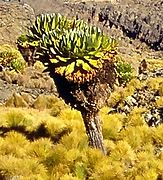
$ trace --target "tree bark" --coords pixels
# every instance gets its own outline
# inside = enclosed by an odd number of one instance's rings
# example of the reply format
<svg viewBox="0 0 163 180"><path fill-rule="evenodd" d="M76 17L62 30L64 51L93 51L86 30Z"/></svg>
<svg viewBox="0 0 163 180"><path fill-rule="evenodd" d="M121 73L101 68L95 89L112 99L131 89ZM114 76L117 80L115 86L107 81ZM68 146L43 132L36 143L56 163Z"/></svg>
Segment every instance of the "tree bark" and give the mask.
<svg viewBox="0 0 163 180"><path fill-rule="evenodd" d="M102 131L101 122L99 116L99 112L82 112L82 116L84 121L85 126L87 135L88 135L89 145L90 146L97 149L101 150L101 151L105 156L106 154L106 150L104 145Z"/></svg>

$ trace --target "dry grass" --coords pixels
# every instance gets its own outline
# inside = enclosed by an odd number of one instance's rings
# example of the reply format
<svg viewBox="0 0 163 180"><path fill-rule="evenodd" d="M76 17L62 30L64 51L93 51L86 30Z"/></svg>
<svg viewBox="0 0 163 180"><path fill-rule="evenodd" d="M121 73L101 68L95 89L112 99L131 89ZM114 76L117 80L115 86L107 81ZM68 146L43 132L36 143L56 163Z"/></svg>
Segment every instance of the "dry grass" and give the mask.
<svg viewBox="0 0 163 180"><path fill-rule="evenodd" d="M149 63L150 69L162 68L161 67L163 68L163 59L147 59L145 60Z"/></svg>

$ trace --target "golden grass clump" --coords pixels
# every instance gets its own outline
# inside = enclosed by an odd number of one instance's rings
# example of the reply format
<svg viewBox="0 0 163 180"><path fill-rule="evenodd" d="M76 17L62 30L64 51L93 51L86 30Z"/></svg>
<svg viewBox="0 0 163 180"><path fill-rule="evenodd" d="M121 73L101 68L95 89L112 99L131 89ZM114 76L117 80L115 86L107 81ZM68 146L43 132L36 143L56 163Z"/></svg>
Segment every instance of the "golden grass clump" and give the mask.
<svg viewBox="0 0 163 180"><path fill-rule="evenodd" d="M161 124L160 126L154 129L153 130L152 136L154 139L154 141L157 145L162 146L163 144L163 125Z"/></svg>
<svg viewBox="0 0 163 180"><path fill-rule="evenodd" d="M12 96L6 101L5 106L12 107L28 107L29 106L27 102L28 101L25 101L23 97L19 94L14 92Z"/></svg>
<svg viewBox="0 0 163 180"><path fill-rule="evenodd" d="M141 89L143 85L142 84L138 79L132 79L127 85L125 88L118 88L112 93L107 102L108 106L110 107L114 107L117 103L121 102L127 98L129 96L133 95L134 91L137 89Z"/></svg>
<svg viewBox="0 0 163 180"><path fill-rule="evenodd" d="M123 124L121 120L119 120L124 118L124 116L120 114L115 114L117 115L103 115L102 118L103 123L105 124L103 128L103 132L104 138L107 137L108 139L115 140L119 139L119 132L121 131Z"/></svg>
<svg viewBox="0 0 163 180"><path fill-rule="evenodd" d="M125 179L156 179L163 176L163 157L162 153L163 139L163 126L153 127L151 128L146 125L143 120L142 114L145 110L138 108L136 108L127 116L120 114L107 114L109 107L105 107L101 110L100 114L103 124L104 141L107 149L107 154L105 157L99 150L88 148L88 143L80 113L68 107L64 109L56 116L51 115L51 109L45 109L41 111L36 109L0 107L0 163L0 175L5 178L33 179L46 180L53 179L58 180L65 179L76 180L93 179L97 180L116 179L120 180Z"/></svg>
<svg viewBox="0 0 163 180"><path fill-rule="evenodd" d="M3 121L2 119L1 123L6 123L7 126L11 127L26 126L30 126L32 123L32 116L29 115L31 114L25 113L23 112L25 111L15 109L11 109L10 111L2 115Z"/></svg>
<svg viewBox="0 0 163 180"><path fill-rule="evenodd" d="M125 121L124 120L124 125L129 126L129 125L132 126L141 126L145 124L144 117L141 115L146 112L146 108L141 108L135 107L130 113L128 116L129 117L124 119Z"/></svg>
<svg viewBox="0 0 163 180"><path fill-rule="evenodd" d="M132 148L136 150L140 148L143 148L144 145L152 143L152 138L150 129L146 126L139 126L137 127L130 127L123 131L121 134L122 139L128 142Z"/></svg>
<svg viewBox="0 0 163 180"><path fill-rule="evenodd" d="M0 164L1 174L10 179L15 177L21 179L26 178L24 179L29 178L29 179L33 177L43 179L47 179L47 171L45 167L40 163L37 160L29 158L30 157L22 158L18 158L14 156L10 155L0 155Z"/></svg>
<svg viewBox="0 0 163 180"><path fill-rule="evenodd" d="M33 107L36 109L42 110L45 109L49 109L53 108L52 112L51 110L52 115L56 116L57 115L58 115L60 110L65 108L66 106L64 102L60 99L55 96L45 95L39 95L33 104ZM56 107L56 113L55 111L53 115L53 111Z"/></svg>
<svg viewBox="0 0 163 180"><path fill-rule="evenodd" d="M27 153L26 148L27 146L28 148L29 142L26 138L26 137L21 134L14 131L11 131L7 133L6 132L4 140L2 144L0 146L1 155L9 155L9 156L11 155L18 158L22 158L25 157L26 153Z"/></svg>
<svg viewBox="0 0 163 180"><path fill-rule="evenodd" d="M163 107L163 96L161 97L160 98L156 100L156 106L159 107Z"/></svg>
<svg viewBox="0 0 163 180"><path fill-rule="evenodd" d="M55 117L59 115L64 109L68 108L68 106L61 100L56 101L54 104L53 104L51 108L50 115L54 116Z"/></svg>
<svg viewBox="0 0 163 180"><path fill-rule="evenodd" d="M157 77L159 78L150 78L147 82L147 86L152 90L161 90L159 89L163 86L160 85L163 83L163 78L161 77Z"/></svg>

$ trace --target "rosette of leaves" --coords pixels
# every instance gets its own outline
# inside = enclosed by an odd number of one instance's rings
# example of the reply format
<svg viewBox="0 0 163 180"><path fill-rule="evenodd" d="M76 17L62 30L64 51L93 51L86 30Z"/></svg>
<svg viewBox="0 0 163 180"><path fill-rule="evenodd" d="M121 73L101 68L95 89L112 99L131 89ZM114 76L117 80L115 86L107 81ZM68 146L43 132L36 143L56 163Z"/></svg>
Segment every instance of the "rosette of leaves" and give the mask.
<svg viewBox="0 0 163 180"><path fill-rule="evenodd" d="M87 29L88 27L87 23L81 20L75 20L77 19L71 20L67 18L68 17L63 16L58 13L59 14L52 13L54 14L42 14L36 17L35 23L33 25L29 30L29 31L28 35L23 34L18 38L17 43L21 46L25 47L32 46L38 46L41 39L42 40L42 35L48 35L52 33L53 31L53 38L58 39L66 30L73 29ZM54 35L55 33L55 37Z"/></svg>
<svg viewBox="0 0 163 180"><path fill-rule="evenodd" d="M34 47L38 47L40 44L41 39L42 41L42 37L45 33L47 35L53 31L54 30L56 31L57 35L58 36L64 32L62 31L69 27L70 21L65 17L59 14L42 14L38 16L37 15L35 22L31 28L30 27L28 35L24 34L23 34L17 39L17 43L19 47L25 48Z"/></svg>
<svg viewBox="0 0 163 180"><path fill-rule="evenodd" d="M59 14L52 13L54 14L42 14L38 16L37 17L33 26L30 28L28 37L29 39L34 41L42 39L43 34L44 35L47 35L55 31L56 36L55 37L57 40L65 31L65 30L77 28L79 29L83 28L87 28L87 24L83 21L74 19L75 20L71 20L64 16L58 13Z"/></svg>
<svg viewBox="0 0 163 180"><path fill-rule="evenodd" d="M69 27L70 22L66 17L59 14L42 14L38 16L37 15L34 25L30 28L29 33L29 38L34 40L38 40L42 39L42 35L44 34L48 34L52 31L54 30L57 31L58 34L62 33L62 31Z"/></svg>
<svg viewBox="0 0 163 180"><path fill-rule="evenodd" d="M131 64L128 63L122 60L121 60L117 62L116 65L117 77L118 75L119 83L121 84L129 82L132 78L133 76L133 69L131 65Z"/></svg>
<svg viewBox="0 0 163 180"><path fill-rule="evenodd" d="M65 31L71 29L81 29L86 30L88 27L87 23L81 20L75 20L77 19L71 20L66 17L59 14L52 13L54 14L42 14L36 17L35 23L33 25L29 30L29 32L27 35L23 34L17 39L17 42L18 48L23 55L24 59L28 62L29 65L33 64L35 61L33 57L38 50L42 42L43 42L43 47L45 43L42 40L44 36L49 36L49 38L53 40L53 43L58 41Z"/></svg>
<svg viewBox="0 0 163 180"><path fill-rule="evenodd" d="M39 40L33 40L29 38L31 37L27 36L29 35L23 34L22 35L18 37L17 42L18 45L24 48L29 48L30 46L34 47L38 47L39 45Z"/></svg>
<svg viewBox="0 0 163 180"><path fill-rule="evenodd" d="M54 32L47 36L43 36L43 41L41 49L42 52L38 54L46 66L50 65L54 67L54 71L60 75L65 77L67 80L72 81L76 83L83 83L88 82L94 78L99 70L103 67L104 61L108 61L112 58L110 57L115 54L117 44L115 40L106 36L101 32L99 28L95 27L90 27L80 30L77 28L66 31L60 39L56 43L56 37L55 39L56 33Z"/></svg>

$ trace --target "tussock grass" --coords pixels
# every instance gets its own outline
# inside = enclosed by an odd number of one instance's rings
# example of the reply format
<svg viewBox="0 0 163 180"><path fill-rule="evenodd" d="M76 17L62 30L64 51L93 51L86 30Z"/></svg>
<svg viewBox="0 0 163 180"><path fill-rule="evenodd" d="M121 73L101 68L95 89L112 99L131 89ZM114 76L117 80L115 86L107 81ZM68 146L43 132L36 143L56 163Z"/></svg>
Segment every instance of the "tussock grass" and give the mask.
<svg viewBox="0 0 163 180"><path fill-rule="evenodd" d="M100 115L103 122L103 129L104 139L107 149L107 156L103 156L100 151L88 147L87 139L84 127L80 113L75 110L68 108L63 109L61 112L54 117L49 109L41 110L25 108L12 108L0 107L0 172L3 177L7 178L32 179L41 179L45 180L56 179L75 179L83 180L87 178L90 179L145 179L157 179L157 177L163 175L163 157L161 149L163 145L163 126L150 128L144 123L141 115L143 110L139 109L133 110L128 117L120 114L107 114L109 107L104 107L101 111Z"/></svg>

